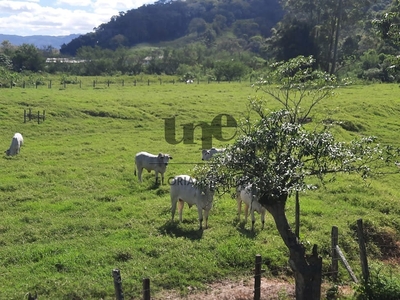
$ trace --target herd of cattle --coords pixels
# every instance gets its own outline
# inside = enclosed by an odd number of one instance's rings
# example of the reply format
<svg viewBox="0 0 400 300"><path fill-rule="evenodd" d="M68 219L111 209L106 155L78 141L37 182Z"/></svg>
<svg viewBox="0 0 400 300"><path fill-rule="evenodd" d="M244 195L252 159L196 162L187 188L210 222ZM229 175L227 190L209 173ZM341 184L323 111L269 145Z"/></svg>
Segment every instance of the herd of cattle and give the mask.
<svg viewBox="0 0 400 300"><path fill-rule="evenodd" d="M179 175L174 177L170 184L170 191L172 220L173 222L177 204L178 205L179 221L182 222L182 213L185 201L191 209L193 205L197 206L200 229L202 229L203 216L205 223L205 228L208 228L208 216L213 204L214 192L214 188L212 185L202 190L196 183L196 179L188 175ZM148 172L155 171L156 184L158 184L158 174L161 174L161 182L164 183L164 175L169 162L172 158L172 155L160 153L156 155L146 152L138 152L135 157L135 163L136 167L134 172L138 177L139 181L142 182L142 172L145 168ZM248 212L249 207L252 221L252 230L254 230L255 217L254 212L258 212L261 216L262 228L264 228L265 216L266 210L258 201L257 192L250 183L247 185L238 187L236 191L236 196L239 220L240 218L242 203L243 202L245 206L245 222L247 223ZM13 156L19 154L23 141L23 136L19 133L15 133L12 139L10 147L4 152L8 156ZM202 150L202 160L208 161L216 154L224 152L225 149L212 148Z"/></svg>
<svg viewBox="0 0 400 300"><path fill-rule="evenodd" d="M174 177L170 184L170 190L172 222L174 218L177 204L178 205L179 221L182 222L182 213L185 201L191 209L193 205L197 206L200 231L202 228L203 217L205 222L205 228L208 228L208 216L213 204L214 192L214 186L209 186L203 189L196 185L196 179L188 175L179 175ZM142 182L142 172L144 168L149 172L154 171L156 184L158 183L158 174L161 173L161 182L164 183L164 175L169 162L172 158L172 155L160 153L156 155L146 152L138 152L135 157L135 163L136 165L135 172L138 176L139 181ZM252 222L252 230L254 230L255 217L254 214L255 211L261 215L262 229L264 228L266 210L258 201L257 192L251 184L238 187L236 191L236 196L239 220L241 215L242 201L245 206L245 222L247 223L248 212L250 207L250 211ZM225 149L212 148L202 150L202 160L208 161L216 154L224 152Z"/></svg>

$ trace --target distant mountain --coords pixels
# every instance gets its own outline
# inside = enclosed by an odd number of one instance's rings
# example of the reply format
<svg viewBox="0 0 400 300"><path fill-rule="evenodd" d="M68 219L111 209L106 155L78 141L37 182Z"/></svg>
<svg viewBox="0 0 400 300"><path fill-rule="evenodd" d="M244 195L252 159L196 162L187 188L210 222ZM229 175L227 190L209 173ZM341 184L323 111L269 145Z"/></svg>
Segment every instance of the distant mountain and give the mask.
<svg viewBox="0 0 400 300"><path fill-rule="evenodd" d="M19 46L25 43L28 44L32 44L39 48L51 46L59 50L63 44L68 44L72 40L80 36L80 34L73 34L65 36L56 36L38 35L26 36L10 35L0 34L0 43L4 41L4 40L8 40L12 45Z"/></svg>

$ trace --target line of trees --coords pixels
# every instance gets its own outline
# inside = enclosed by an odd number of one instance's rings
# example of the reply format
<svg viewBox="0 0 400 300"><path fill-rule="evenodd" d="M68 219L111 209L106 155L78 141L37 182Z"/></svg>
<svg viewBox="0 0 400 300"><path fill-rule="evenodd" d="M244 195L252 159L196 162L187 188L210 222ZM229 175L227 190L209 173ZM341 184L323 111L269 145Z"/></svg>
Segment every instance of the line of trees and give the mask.
<svg viewBox="0 0 400 300"><path fill-rule="evenodd" d="M185 79L233 80L247 76L257 76L265 71L271 61L286 61L299 55L313 56L316 62L314 67L331 74L385 82L399 81L399 43L393 40L399 35L395 25L400 8L397 0L385 0L375 4L370 0L357 1L329 0L300 0L296 1L284 0L280 2L286 14L272 19L270 14L274 12L279 15L280 11L276 6L276 1L224 1L212 0L199 3L191 1L160 2L123 13L112 18L110 22L99 26L93 33L82 36L61 48L61 52L51 47L37 49L34 45L26 44L17 47L4 40L0 46L0 81L8 81L25 72L34 72L63 73L80 76L88 75L92 76L126 74L135 75L142 73L155 74L177 75ZM149 12L158 12L165 7L168 12L160 24L165 24L173 13L189 14L188 21L179 27L175 32L178 36L170 36L168 27L163 28L168 31L161 34L157 25L160 20L153 16L150 18ZM148 16L145 26L140 26L141 30L147 30L142 39L136 38L135 42L113 43L118 40L124 41L126 37L125 31L140 30L128 22L138 22L139 16ZM81 63L46 63L47 57L72 57L62 52L71 48L75 58L85 61ZM163 46L131 47L134 43L152 40L164 41ZM270 35L267 33L273 20L275 24ZM85 42L89 37L96 40L95 44ZM376 28L385 33L380 36L376 33ZM149 40L150 33L154 31L154 37ZM180 36L176 41L165 41ZM131 33L135 36L139 33Z"/></svg>

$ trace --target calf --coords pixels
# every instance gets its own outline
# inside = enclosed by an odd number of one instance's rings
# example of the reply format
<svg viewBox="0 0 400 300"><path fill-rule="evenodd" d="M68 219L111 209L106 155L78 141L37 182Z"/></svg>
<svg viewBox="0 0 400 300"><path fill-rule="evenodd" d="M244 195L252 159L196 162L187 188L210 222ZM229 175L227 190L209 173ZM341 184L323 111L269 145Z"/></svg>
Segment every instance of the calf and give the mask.
<svg viewBox="0 0 400 300"><path fill-rule="evenodd" d="M19 133L15 133L12 139L11 145L10 145L9 149L5 151L6 155L9 156L13 156L19 154L21 146L23 145L23 138L21 134Z"/></svg>
<svg viewBox="0 0 400 300"><path fill-rule="evenodd" d="M210 149L203 149L202 152L202 160L210 160L214 154L223 152L225 151L224 147L223 149L217 148L212 148Z"/></svg>
<svg viewBox="0 0 400 300"><path fill-rule="evenodd" d="M140 182L142 182L142 174L143 168L150 172L153 170L155 171L156 183L157 185L158 181L158 173L162 174L161 175L161 181L163 185L164 181L164 174L170 159L173 158L168 154L159 153L158 155L154 155L147 152L138 152L135 157L135 163L137 170L138 177ZM136 168L134 173L136 176Z"/></svg>
<svg viewBox="0 0 400 300"><path fill-rule="evenodd" d="M262 229L264 228L266 209L258 202L258 198L257 193L253 188L254 187L250 184L246 186L241 186L237 188L236 197L237 201L238 213L239 220L240 222L241 206L243 201L245 205L245 223L247 223L248 210L250 207L250 212L252 220L252 231L254 230L254 226L255 220L254 211L257 211L261 215Z"/></svg>
<svg viewBox="0 0 400 300"><path fill-rule="evenodd" d="M178 202L179 220L182 223L182 213L184 205L184 202L186 202L190 209L193 205L197 205L199 223L200 225L200 230L202 230L203 212L204 209L205 228L209 227L208 226L208 218L209 212L212 207L213 198L214 194L214 188L211 186L201 190L199 186L196 185L196 179L193 178L187 175L180 175L175 177L171 184L170 189L172 220L173 222L177 204Z"/></svg>

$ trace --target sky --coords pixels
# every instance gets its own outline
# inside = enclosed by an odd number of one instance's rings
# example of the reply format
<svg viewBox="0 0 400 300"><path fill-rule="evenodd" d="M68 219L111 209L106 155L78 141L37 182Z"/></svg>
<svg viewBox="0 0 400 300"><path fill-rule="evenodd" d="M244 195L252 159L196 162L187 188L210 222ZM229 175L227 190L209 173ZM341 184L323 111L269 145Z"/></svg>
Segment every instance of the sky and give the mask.
<svg viewBox="0 0 400 300"><path fill-rule="evenodd" d="M53 0L28 0L24 1L6 0L0 0L0 34L17 35L22 36L39 35L62 36L72 34L83 34L93 32L93 28L97 27L103 23L108 23L112 16L119 15L119 12L123 12L140 7L145 4L152 4L156 0Z"/></svg>

